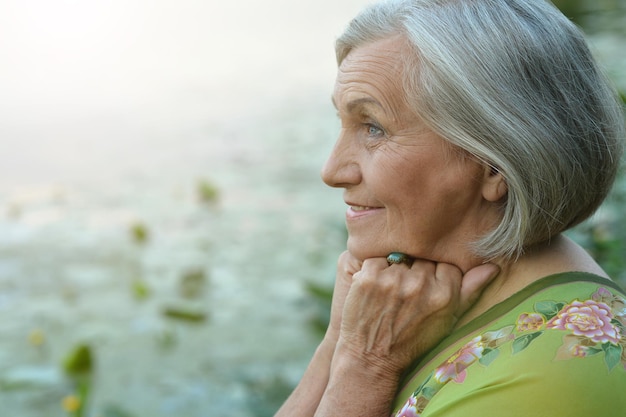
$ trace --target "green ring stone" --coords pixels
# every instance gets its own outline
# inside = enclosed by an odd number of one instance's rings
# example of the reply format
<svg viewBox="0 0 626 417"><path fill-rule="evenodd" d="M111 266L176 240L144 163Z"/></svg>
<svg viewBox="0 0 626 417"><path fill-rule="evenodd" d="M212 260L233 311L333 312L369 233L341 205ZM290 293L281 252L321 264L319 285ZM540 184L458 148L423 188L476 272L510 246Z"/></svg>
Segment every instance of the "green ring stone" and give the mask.
<svg viewBox="0 0 626 417"><path fill-rule="evenodd" d="M405 264L409 266L412 264L413 260L411 257L403 253L399 252L392 252L386 258L389 265L394 264Z"/></svg>

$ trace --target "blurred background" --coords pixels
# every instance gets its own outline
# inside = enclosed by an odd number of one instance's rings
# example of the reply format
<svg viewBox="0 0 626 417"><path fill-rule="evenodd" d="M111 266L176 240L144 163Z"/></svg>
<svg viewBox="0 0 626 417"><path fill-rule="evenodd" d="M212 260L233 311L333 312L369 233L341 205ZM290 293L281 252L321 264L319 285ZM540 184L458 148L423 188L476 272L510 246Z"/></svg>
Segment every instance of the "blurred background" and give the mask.
<svg viewBox="0 0 626 417"><path fill-rule="evenodd" d="M0 1L0 416L188 417L213 416L252 417L271 416L297 382L324 330L336 259L345 246L341 192L324 187L318 174L339 128L330 100L335 72L333 40L367 0L319 1L112 0ZM568 0L555 3L584 29L599 60L622 94L626 93L626 0ZM626 282L626 179L622 174L611 197L594 218L571 232L623 286Z"/></svg>

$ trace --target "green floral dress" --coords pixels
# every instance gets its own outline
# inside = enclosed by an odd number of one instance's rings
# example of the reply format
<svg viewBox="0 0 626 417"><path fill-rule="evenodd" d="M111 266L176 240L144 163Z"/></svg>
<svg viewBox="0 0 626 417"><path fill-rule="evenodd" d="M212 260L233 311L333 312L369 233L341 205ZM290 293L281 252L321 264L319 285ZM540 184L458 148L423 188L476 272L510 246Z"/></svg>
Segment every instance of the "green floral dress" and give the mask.
<svg viewBox="0 0 626 417"><path fill-rule="evenodd" d="M446 338L411 373L396 399L393 417L473 417L606 416L615 417L626 416L626 295L615 283L591 274L572 272L546 277L501 303Z"/></svg>

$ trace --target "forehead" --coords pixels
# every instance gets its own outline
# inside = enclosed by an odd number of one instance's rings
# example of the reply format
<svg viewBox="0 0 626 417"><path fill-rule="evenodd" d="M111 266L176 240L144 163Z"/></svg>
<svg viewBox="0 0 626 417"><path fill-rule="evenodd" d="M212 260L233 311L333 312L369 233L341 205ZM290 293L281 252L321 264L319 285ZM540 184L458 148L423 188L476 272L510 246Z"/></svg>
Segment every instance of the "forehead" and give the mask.
<svg viewBox="0 0 626 417"><path fill-rule="evenodd" d="M349 65L362 60L371 60L380 59L388 63L392 66L397 66L400 62L400 57L404 54L409 52L408 43L403 35L393 35L382 39L366 43L351 50L342 62L340 68L345 65Z"/></svg>
<svg viewBox="0 0 626 417"><path fill-rule="evenodd" d="M395 36L372 42L356 48L351 51L342 62L338 71L333 99L337 107L347 94L352 100L359 96L382 97L392 95L403 95L402 83L404 62L403 55L409 52L408 46L403 36Z"/></svg>

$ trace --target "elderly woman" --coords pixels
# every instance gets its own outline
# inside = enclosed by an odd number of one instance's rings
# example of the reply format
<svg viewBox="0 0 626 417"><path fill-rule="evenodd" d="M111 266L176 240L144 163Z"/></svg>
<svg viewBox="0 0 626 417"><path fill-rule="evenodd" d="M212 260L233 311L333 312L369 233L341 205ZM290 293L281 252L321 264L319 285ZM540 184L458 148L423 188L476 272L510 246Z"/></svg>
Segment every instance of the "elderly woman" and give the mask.
<svg viewBox="0 0 626 417"><path fill-rule="evenodd" d="M626 416L626 296L584 250L561 234L590 216L606 197L618 169L624 135L622 111L614 93L593 60L580 31L555 8L542 0L399 0L372 5L354 19L335 45L339 67L333 98L341 123L339 138L321 174L327 185L343 188L347 208L348 250L339 258L330 325L302 380L276 416L448 416Z"/></svg>

